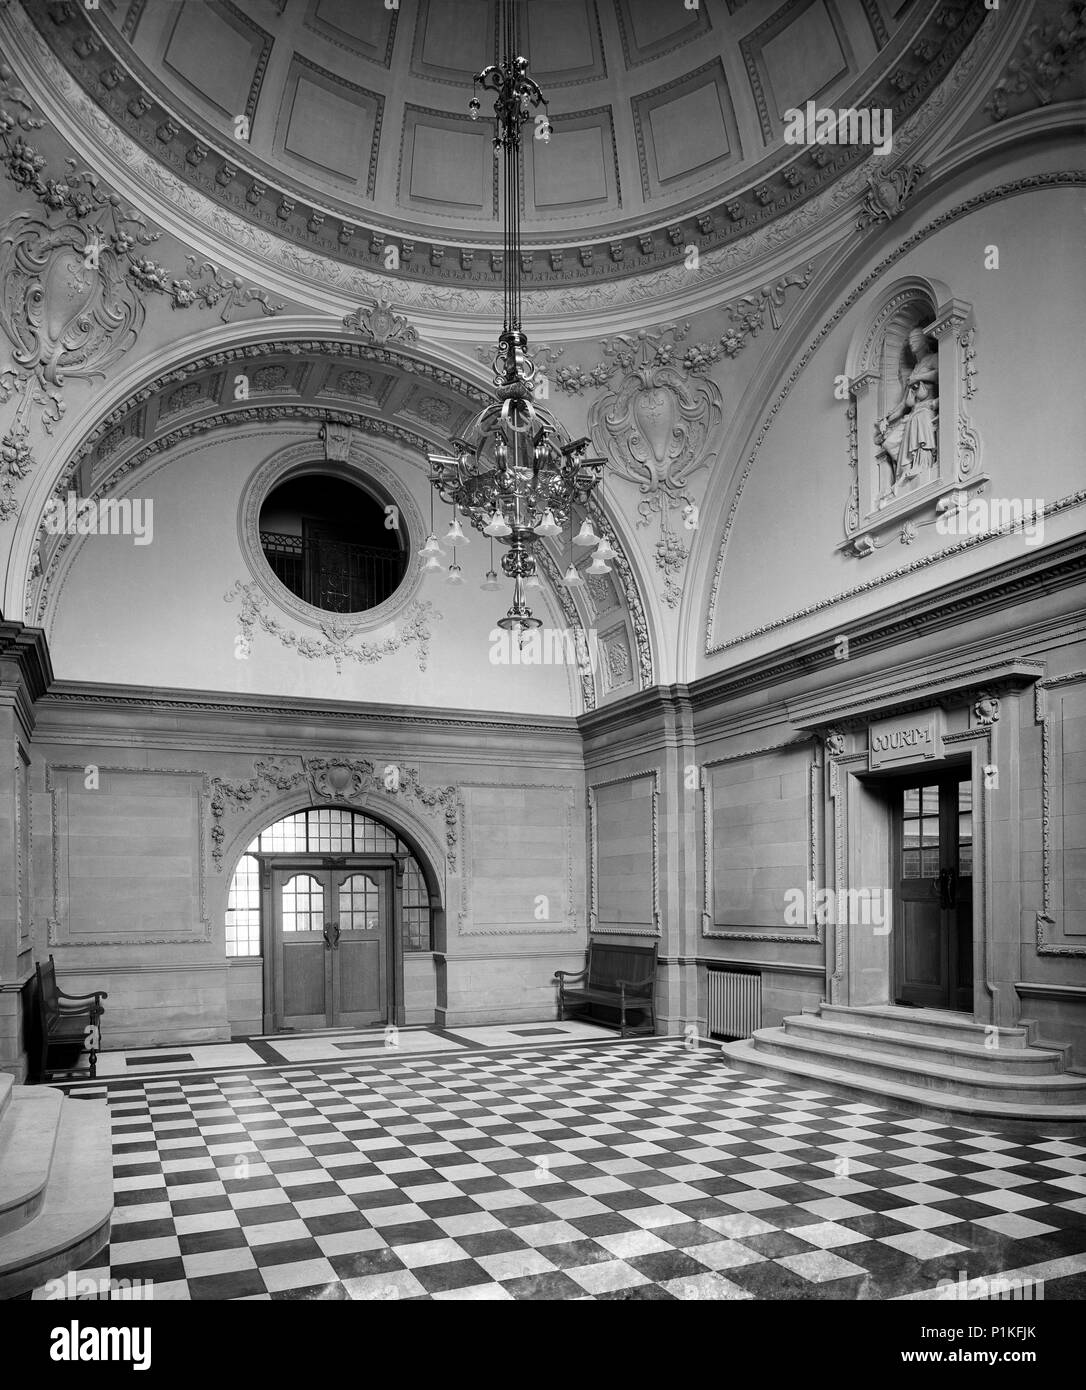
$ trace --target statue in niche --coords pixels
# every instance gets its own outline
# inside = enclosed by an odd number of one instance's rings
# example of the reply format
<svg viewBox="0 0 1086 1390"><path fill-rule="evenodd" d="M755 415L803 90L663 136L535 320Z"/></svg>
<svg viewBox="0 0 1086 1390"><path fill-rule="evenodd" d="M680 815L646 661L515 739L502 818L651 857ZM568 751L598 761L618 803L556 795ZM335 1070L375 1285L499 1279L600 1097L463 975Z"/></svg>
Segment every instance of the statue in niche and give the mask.
<svg viewBox="0 0 1086 1390"><path fill-rule="evenodd" d="M899 378L903 387L900 401L876 424L876 437L881 453L889 464L892 479L890 487L879 500L882 506L899 496L908 484L923 476L924 470L934 468L937 456L938 383L938 352L924 328L916 326L909 332L907 349L903 349Z"/></svg>

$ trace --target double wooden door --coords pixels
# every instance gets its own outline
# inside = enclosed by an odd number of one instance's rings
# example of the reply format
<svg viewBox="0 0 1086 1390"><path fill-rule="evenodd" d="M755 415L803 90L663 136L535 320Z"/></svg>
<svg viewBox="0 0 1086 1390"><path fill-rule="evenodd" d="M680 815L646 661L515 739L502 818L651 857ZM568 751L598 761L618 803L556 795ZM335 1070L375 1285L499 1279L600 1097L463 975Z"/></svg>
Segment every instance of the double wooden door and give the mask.
<svg viewBox="0 0 1086 1390"><path fill-rule="evenodd" d="M896 1001L900 1003L973 1012L973 911L972 900L973 850L972 784L969 777L959 772L938 777L927 774L897 785L894 796L895 854L896 863L895 939Z"/></svg>
<svg viewBox="0 0 1086 1390"><path fill-rule="evenodd" d="M364 1026L385 1022L389 1017L389 973L393 870L388 868L354 865L333 868L304 861L271 869L272 914L274 937L276 1011L278 1026L290 1029L316 1029L334 1026Z"/></svg>

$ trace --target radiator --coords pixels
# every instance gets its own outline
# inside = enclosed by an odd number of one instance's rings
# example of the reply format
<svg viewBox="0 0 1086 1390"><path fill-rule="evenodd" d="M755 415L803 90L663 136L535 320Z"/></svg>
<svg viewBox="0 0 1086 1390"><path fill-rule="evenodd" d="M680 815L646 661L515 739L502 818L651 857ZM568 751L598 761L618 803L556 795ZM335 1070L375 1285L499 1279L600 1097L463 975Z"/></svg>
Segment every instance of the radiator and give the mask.
<svg viewBox="0 0 1086 1390"><path fill-rule="evenodd" d="M710 1035L733 1039L749 1038L761 1025L761 975L710 969L708 973L708 1012L707 1027Z"/></svg>

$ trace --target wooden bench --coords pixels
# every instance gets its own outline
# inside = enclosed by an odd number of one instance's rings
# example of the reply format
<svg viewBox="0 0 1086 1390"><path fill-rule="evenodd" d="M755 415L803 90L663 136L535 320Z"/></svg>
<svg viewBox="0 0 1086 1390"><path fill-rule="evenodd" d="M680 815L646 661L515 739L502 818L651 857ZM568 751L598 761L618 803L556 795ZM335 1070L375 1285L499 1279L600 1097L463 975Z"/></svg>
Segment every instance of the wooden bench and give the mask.
<svg viewBox="0 0 1086 1390"><path fill-rule="evenodd" d="M554 977L558 982L558 1020L566 1019L567 1011L613 1027L617 1024L622 1038L637 1031L656 1032L654 997L657 946L632 946L592 941L587 949L586 968L580 972L556 971ZM642 1020L638 1028L629 1027L627 1014L640 1014ZM571 989L566 981L584 981L583 985Z"/></svg>
<svg viewBox="0 0 1086 1390"><path fill-rule="evenodd" d="M59 989L56 982L54 961L51 954L46 965L36 964L40 1045L39 1078L48 1082L54 1074L75 1071L75 1066L50 1066L50 1050L62 1051L67 1061L73 1064L84 1050L89 1053L90 1077L95 1079L97 1055L100 1045L100 1020L104 1010L100 1001L108 997L104 990L81 996L70 995Z"/></svg>

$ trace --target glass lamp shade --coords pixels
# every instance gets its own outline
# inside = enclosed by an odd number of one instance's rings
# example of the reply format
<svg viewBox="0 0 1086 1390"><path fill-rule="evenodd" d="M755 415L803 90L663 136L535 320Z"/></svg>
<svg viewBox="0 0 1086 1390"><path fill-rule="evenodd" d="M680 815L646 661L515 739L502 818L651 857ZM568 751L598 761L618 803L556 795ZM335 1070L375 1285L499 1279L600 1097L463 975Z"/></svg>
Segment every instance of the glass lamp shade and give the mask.
<svg viewBox="0 0 1086 1390"><path fill-rule="evenodd" d="M501 538L511 534L512 529L507 523L500 508L497 508L483 528L483 533L491 537Z"/></svg>
<svg viewBox="0 0 1086 1390"><path fill-rule="evenodd" d="M564 575L562 581L563 586L567 588L572 589L584 586L584 582L579 573L575 565L571 562Z"/></svg>
<svg viewBox="0 0 1086 1390"><path fill-rule="evenodd" d="M588 575L600 575L612 572L612 568L598 552L593 557L592 561L587 570Z"/></svg>
<svg viewBox="0 0 1086 1390"><path fill-rule="evenodd" d="M446 578L446 582L450 584L463 584L463 576L461 567L455 562L448 567Z"/></svg>
<svg viewBox="0 0 1086 1390"><path fill-rule="evenodd" d="M539 524L535 527L536 534L545 537L553 537L560 534L561 528L555 519L551 508L546 508Z"/></svg>
<svg viewBox="0 0 1086 1390"><path fill-rule="evenodd" d="M573 539L573 545L584 547L597 545L601 538L594 533L590 522L586 517L582 522L579 532Z"/></svg>
<svg viewBox="0 0 1086 1390"><path fill-rule="evenodd" d="M441 548L435 535L432 531L427 537L425 543L420 549L419 554L426 556L436 556L442 553Z"/></svg>
<svg viewBox="0 0 1086 1390"><path fill-rule="evenodd" d="M486 577L480 588L485 591L494 592L500 590L500 584L496 570L491 569L487 571Z"/></svg>
<svg viewBox="0 0 1086 1390"><path fill-rule="evenodd" d="M533 573L524 580L524 587L527 589L539 589L542 587L540 579L537 573Z"/></svg>
<svg viewBox="0 0 1086 1390"><path fill-rule="evenodd" d="M436 571L442 568L440 561L436 553L431 553L427 558L424 565L422 567L424 571Z"/></svg>
<svg viewBox="0 0 1086 1390"><path fill-rule="evenodd" d="M469 539L463 532L458 515L454 516L450 524L449 530L445 538L446 543L455 544L469 544Z"/></svg>
<svg viewBox="0 0 1086 1390"><path fill-rule="evenodd" d="M605 537L600 540L595 552L594 559L605 561L613 560L616 556L616 552Z"/></svg>

